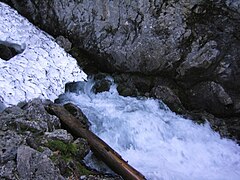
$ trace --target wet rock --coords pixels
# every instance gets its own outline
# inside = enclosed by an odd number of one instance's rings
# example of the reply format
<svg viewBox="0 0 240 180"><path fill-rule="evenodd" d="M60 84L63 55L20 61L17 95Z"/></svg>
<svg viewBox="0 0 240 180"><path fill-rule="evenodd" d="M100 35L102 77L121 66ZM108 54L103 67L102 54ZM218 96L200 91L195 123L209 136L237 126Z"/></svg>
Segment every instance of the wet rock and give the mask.
<svg viewBox="0 0 240 180"><path fill-rule="evenodd" d="M94 81L95 81L93 86L92 89L94 93L98 93L106 91L110 91L109 90L112 83L111 80L106 77L108 75L101 73L99 73L94 76Z"/></svg>
<svg viewBox="0 0 240 180"><path fill-rule="evenodd" d="M224 119L225 125L225 127L227 127L228 136L233 139L237 141L238 144L240 144L240 124L239 117L233 117L235 118Z"/></svg>
<svg viewBox="0 0 240 180"><path fill-rule="evenodd" d="M118 85L117 89L120 95L125 96L136 96L137 94L137 90L130 87L126 87L126 85L125 85L119 84L121 85Z"/></svg>
<svg viewBox="0 0 240 180"><path fill-rule="evenodd" d="M153 86L153 78L150 76L138 75L134 75L126 73L122 74L114 74L113 78L114 78L115 83L117 84L117 89L120 95L127 96L138 96L142 95L142 96L149 92Z"/></svg>
<svg viewBox="0 0 240 180"><path fill-rule="evenodd" d="M85 128L89 129L90 125L90 123L87 118L79 108L75 105L71 103L66 103L68 104L64 104L64 108L66 109L74 116L79 120L84 127Z"/></svg>
<svg viewBox="0 0 240 180"><path fill-rule="evenodd" d="M78 93L79 91L84 92L84 87L86 83L87 82L79 81L77 82L69 82L65 84L65 92L69 92Z"/></svg>
<svg viewBox="0 0 240 180"><path fill-rule="evenodd" d="M109 91L111 84L111 82L109 80L105 79L101 80L100 80L95 83L93 87L93 91L96 93L100 93L105 91Z"/></svg>
<svg viewBox="0 0 240 180"><path fill-rule="evenodd" d="M35 150L27 146L22 145L18 148L17 153L17 171L20 179L64 179L60 174L58 169L56 168L52 162L47 156L42 154Z"/></svg>
<svg viewBox="0 0 240 180"><path fill-rule="evenodd" d="M72 47L72 43L66 38L63 36L59 36L56 38L56 42L63 48L64 48L65 51L68 52L70 51Z"/></svg>
<svg viewBox="0 0 240 180"><path fill-rule="evenodd" d="M197 109L202 109L207 110L211 113L221 116L225 116L230 115L233 113L233 101L231 98L221 85L211 81L207 82L204 82L199 84L195 86L189 90L189 97L191 104L190 104L192 108Z"/></svg>
<svg viewBox="0 0 240 180"><path fill-rule="evenodd" d="M14 57L16 55L20 53L22 52L17 52L17 50L12 47L7 45L8 44L0 41L0 58L7 61Z"/></svg>
<svg viewBox="0 0 240 180"><path fill-rule="evenodd" d="M184 109L184 108L180 100L173 91L169 88L165 86L157 86L152 89L150 94L154 97L163 101L171 110L179 113L183 113Z"/></svg>
<svg viewBox="0 0 240 180"><path fill-rule="evenodd" d="M14 56L9 48L1 44L0 45L0 50L1 54L0 52L0 58L5 60L9 60L10 59Z"/></svg>

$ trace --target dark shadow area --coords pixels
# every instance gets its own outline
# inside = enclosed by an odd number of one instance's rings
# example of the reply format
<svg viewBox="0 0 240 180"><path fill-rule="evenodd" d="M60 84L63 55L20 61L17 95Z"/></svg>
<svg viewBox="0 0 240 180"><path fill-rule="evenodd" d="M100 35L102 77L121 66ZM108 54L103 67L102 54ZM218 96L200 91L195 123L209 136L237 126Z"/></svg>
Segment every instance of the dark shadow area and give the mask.
<svg viewBox="0 0 240 180"><path fill-rule="evenodd" d="M12 43L0 41L0 58L7 61L9 60L18 54L22 53L23 51L23 50L20 45Z"/></svg>

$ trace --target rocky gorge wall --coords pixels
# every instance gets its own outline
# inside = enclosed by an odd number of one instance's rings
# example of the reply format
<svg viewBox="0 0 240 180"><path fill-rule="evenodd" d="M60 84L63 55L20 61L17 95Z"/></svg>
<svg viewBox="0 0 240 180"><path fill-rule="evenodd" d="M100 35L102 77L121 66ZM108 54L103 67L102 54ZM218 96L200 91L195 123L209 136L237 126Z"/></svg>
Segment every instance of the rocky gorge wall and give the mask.
<svg viewBox="0 0 240 180"><path fill-rule="evenodd" d="M55 36L63 35L71 41L74 47L87 53L88 57L94 61L94 65L102 72L112 73L120 86L119 90L127 95L137 95L141 93L162 99L172 110L182 113L186 110L204 110L222 118L235 118L234 122L238 123L240 108L240 94L239 90L240 84L239 78L240 54L240 30L239 26L240 20L240 2L232 0L196 0L192 1L180 0L151 0L147 1L127 0L122 1L112 0L95 1L91 0L75 0L71 1L61 0L44 1L34 0L3 0L11 5L37 25L51 34Z"/></svg>

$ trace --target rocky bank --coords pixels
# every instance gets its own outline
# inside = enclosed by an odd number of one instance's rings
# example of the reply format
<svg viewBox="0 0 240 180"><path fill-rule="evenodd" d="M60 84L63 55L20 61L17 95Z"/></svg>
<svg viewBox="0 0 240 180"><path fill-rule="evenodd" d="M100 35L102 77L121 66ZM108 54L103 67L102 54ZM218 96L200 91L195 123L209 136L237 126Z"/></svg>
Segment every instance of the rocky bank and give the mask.
<svg viewBox="0 0 240 180"><path fill-rule="evenodd" d="M59 119L55 116L51 115L45 110L45 106L46 106L53 102L48 100L34 99L32 101L19 103L18 105L6 108L0 115L0 179L25 179L23 180L32 179L81 179L122 179L115 176L104 175L92 170L85 166L83 159L89 152L90 148L86 140L81 138L77 138L73 136L64 129L63 130ZM77 114L75 109L75 115L82 121L88 121L79 109Z"/></svg>

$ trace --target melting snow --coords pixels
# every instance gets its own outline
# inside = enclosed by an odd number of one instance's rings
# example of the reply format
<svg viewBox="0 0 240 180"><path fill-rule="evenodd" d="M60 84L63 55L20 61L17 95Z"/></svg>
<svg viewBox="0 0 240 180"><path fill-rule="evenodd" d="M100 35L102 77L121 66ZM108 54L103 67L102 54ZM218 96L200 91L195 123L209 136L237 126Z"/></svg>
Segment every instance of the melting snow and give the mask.
<svg viewBox="0 0 240 180"><path fill-rule="evenodd" d="M0 2L0 42L4 42L18 48L20 47L23 52L15 56L8 61L0 60L0 96L2 96L4 103L8 106L12 104L16 104L20 101L27 100L38 97L54 100L58 95L64 92L64 84L70 81L81 81L85 79L87 75L79 69L76 60L69 55L55 42L53 38L33 25L26 19L20 15L6 4Z"/></svg>

